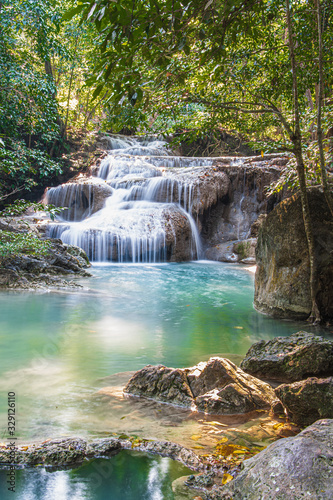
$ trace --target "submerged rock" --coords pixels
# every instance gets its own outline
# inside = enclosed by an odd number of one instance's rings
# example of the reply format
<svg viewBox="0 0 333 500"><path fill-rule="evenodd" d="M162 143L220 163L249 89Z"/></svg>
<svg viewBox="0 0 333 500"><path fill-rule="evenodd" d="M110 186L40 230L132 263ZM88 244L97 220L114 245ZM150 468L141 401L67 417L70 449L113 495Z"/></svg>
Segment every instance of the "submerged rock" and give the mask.
<svg viewBox="0 0 333 500"><path fill-rule="evenodd" d="M267 384L245 373L229 360L216 357L190 368L180 369L167 368L162 365L153 366L149 365L135 373L126 386L124 392L131 395L148 397L160 401L178 405L212 414L230 414L245 413L258 409L270 408L275 396L273 389Z"/></svg>
<svg viewBox="0 0 333 500"><path fill-rule="evenodd" d="M243 469L235 479L223 487L214 488L211 492L206 493L206 500L288 500L299 500L304 497L313 500L327 500L333 497L333 420L320 420L303 431L298 436L282 439L272 444L257 455L243 462Z"/></svg>
<svg viewBox="0 0 333 500"><path fill-rule="evenodd" d="M292 421L301 426L309 425L321 418L333 418L333 377L321 378L312 377L305 380L299 381L292 384L285 384L281 385L274 390L276 394L286 409L288 415Z"/></svg>
<svg viewBox="0 0 333 500"><path fill-rule="evenodd" d="M267 342L263 340L252 345L241 364L241 368L246 372L254 376L284 382L292 382L300 380L310 376L327 375L333 375L333 342L306 332L301 331L286 337L277 337Z"/></svg>
<svg viewBox="0 0 333 500"><path fill-rule="evenodd" d="M256 253L257 269L255 280L255 296L254 303L257 310L265 313L284 318L305 319L309 316L311 309L311 298L309 281L310 277L310 271L308 249L302 214L300 192L281 202L267 217L263 223L258 238ZM329 321L333 318L333 295L332 291L333 275L333 219L321 188L310 188L308 192L309 203L318 261L318 287L317 300L319 309L324 320Z"/></svg>

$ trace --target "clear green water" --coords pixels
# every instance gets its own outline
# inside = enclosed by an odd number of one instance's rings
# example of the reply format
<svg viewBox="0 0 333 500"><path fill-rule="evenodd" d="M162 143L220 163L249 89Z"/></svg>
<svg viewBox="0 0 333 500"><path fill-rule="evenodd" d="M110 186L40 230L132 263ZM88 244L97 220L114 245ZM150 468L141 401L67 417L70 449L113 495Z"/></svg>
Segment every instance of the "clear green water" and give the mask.
<svg viewBox="0 0 333 500"><path fill-rule="evenodd" d="M56 471L44 468L16 470L16 489L15 493L7 490L6 478L6 471L0 471L0 492L2 500L13 500L13 498L23 500L151 500L174 500L171 485L172 481L181 476L190 474L191 470L169 459L149 455L124 451L109 459L97 459L85 464L75 470L62 470Z"/></svg>
<svg viewBox="0 0 333 500"><path fill-rule="evenodd" d="M217 263L196 262L192 263L147 266L143 265L114 265L93 267L94 277L79 281L87 288L83 291L64 293L1 293L0 348L0 429L5 428L6 395L10 390L17 394L18 431L20 438L33 439L77 433L83 435L141 429L140 425L129 427L122 417L130 411L128 402L119 400L110 402L95 395L96 391L106 386L124 385L130 375L111 377L111 375L139 369L149 363L178 367L191 366L214 355L221 355L239 362L253 342L299 331L303 325L275 320L257 313L252 307L253 287L253 274L237 266Z"/></svg>
<svg viewBox="0 0 333 500"><path fill-rule="evenodd" d="M94 277L79 281L86 287L81 292L49 293L2 292L0 320L0 422L1 440L6 442L7 392L16 392L17 418L17 435L21 441L36 440L67 435L102 436L123 432L149 438L167 439L192 447L214 445L219 437L202 415L148 401L123 399L122 388L130 376L127 372L137 370L149 363L178 367L191 366L214 355L225 356L236 362L240 361L253 342L279 335L286 335L310 327L298 323L278 321L259 314L253 309L253 274L239 266L219 263L197 262L193 263L156 265L115 265L93 266ZM170 477L163 470L174 470L176 476L183 475L179 465L170 465L170 461L144 456L135 459L131 456L123 460L121 468L114 464L114 473L111 478L105 478L99 489L93 489L91 478L95 462L74 471L50 472L46 470L17 472L17 482L22 493L14 497L26 500L62 498L66 499L101 499L124 500L172 498ZM157 475L156 486L163 492L148 496L146 490L152 468ZM228 427L243 425L251 433L248 422L228 417L220 417ZM193 434L203 434L202 442L193 440ZM316 330L316 332L332 338L332 332ZM2 482L0 499L6 490Z"/></svg>

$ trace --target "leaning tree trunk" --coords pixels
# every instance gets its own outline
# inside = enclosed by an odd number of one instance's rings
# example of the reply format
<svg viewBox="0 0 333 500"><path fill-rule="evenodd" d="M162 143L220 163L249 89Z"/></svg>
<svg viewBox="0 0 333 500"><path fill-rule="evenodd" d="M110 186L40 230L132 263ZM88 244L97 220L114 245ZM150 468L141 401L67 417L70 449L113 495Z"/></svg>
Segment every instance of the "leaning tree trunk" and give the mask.
<svg viewBox="0 0 333 500"><path fill-rule="evenodd" d="M288 32L289 49L293 79L293 92L294 120L295 128L294 132L290 138L294 146L294 153L296 157L297 169L297 173L300 187L302 211L305 231L308 246L310 269L311 314L310 312L309 321L314 322L321 322L321 316L317 302L317 297L319 285L318 278L319 277L314 236L312 226L306 186L305 169L302 151L302 139L300 125L299 100L298 96L297 69L295 56L291 14L289 0L286 0L286 16Z"/></svg>

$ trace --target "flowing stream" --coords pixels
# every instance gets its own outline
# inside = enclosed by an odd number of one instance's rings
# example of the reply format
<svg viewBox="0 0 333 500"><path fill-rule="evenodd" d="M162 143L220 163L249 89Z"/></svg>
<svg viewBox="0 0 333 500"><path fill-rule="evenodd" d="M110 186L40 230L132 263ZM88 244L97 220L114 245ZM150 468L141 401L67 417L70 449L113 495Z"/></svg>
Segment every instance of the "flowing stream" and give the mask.
<svg viewBox="0 0 333 500"><path fill-rule="evenodd" d="M189 168L194 162L195 166L212 164L213 159L189 159L170 156L163 141L117 138L109 138L109 155L102 162L95 177L89 177L85 183L69 183L47 190L46 203L67 207L60 218L60 222L49 225L49 236L60 238L66 243L77 245L84 249L93 261L141 262L148 263L164 262L172 259L174 249L182 235L184 224L190 232L187 261L199 258L201 253L200 240L196 224L191 214L193 199L193 185L190 179L179 181L171 171L177 167ZM103 196L104 203L100 205L93 200L95 191L99 191L99 197ZM184 222L179 229L179 221Z"/></svg>

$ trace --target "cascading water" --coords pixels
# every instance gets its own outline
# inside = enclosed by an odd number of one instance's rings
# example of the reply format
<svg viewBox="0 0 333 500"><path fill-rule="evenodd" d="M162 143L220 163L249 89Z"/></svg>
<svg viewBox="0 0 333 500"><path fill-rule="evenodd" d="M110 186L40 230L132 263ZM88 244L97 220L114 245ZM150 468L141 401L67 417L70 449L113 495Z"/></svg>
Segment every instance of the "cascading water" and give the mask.
<svg viewBox="0 0 333 500"><path fill-rule="evenodd" d="M193 182L189 179L177 179L176 169L198 165L207 165L212 163L212 159L187 159L169 156L164 142L157 140L108 137L109 155L101 164L96 177L85 178L74 183L69 183L47 190L46 203L67 207L57 222L49 224L48 231L49 236L62 239L65 243L77 245L84 249L92 261L143 262L155 262L193 260L200 257L200 240L197 227L191 213L194 200ZM197 189L196 198L200 195Z"/></svg>

